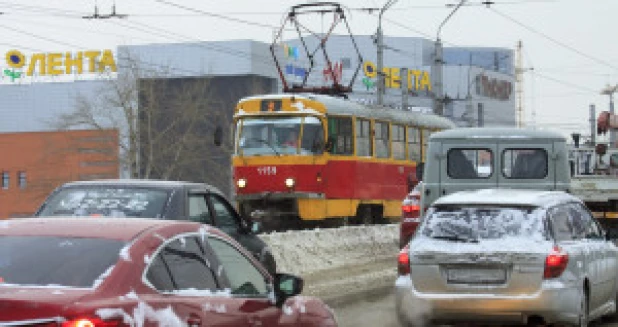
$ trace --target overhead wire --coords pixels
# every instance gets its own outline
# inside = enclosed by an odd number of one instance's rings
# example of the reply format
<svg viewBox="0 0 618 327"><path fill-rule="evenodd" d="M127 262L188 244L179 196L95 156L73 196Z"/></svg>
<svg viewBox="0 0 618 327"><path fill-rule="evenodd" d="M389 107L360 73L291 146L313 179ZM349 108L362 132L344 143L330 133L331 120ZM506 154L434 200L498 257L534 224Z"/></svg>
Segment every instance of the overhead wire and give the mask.
<svg viewBox="0 0 618 327"><path fill-rule="evenodd" d="M618 66L613 65L607 61L597 58L589 54L579 50L563 42L557 40L544 33L533 28L520 22L509 16L495 9L490 7L489 9L498 15L514 23L527 30L543 37L544 38L561 47L579 55L597 63L609 67L613 69L618 70Z"/></svg>
<svg viewBox="0 0 618 327"><path fill-rule="evenodd" d="M277 28L277 26L255 22L236 18L228 16L207 11L195 8L182 5L172 2L164 0L154 0L157 2L170 6L197 13L207 16L236 22L241 23L252 26L261 27L272 29Z"/></svg>

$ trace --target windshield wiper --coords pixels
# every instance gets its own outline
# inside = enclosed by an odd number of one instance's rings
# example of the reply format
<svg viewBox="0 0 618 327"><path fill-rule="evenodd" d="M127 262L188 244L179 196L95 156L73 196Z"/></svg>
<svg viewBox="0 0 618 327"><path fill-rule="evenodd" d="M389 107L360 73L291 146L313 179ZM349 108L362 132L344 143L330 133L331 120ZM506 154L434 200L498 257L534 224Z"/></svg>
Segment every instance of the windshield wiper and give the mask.
<svg viewBox="0 0 618 327"><path fill-rule="evenodd" d="M277 156L281 156L281 155L271 143L266 140L259 138L246 138L245 141L257 141L263 144L266 144Z"/></svg>
<svg viewBox="0 0 618 327"><path fill-rule="evenodd" d="M463 237L455 235L437 235L435 236L431 236L432 238L437 239L441 239L445 240L461 242L478 243L479 241L478 239L470 238Z"/></svg>

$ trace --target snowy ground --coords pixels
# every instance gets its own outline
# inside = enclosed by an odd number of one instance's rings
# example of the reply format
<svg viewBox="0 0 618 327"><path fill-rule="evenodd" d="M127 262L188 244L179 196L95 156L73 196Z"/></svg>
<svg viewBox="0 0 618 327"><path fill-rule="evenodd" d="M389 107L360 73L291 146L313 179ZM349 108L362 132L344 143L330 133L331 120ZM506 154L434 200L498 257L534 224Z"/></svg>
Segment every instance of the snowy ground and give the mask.
<svg viewBox="0 0 618 327"><path fill-rule="evenodd" d="M305 289L304 294L317 296L327 299L340 299L360 293L370 288L375 289L393 286L396 278L396 258L398 251L398 223L387 225L359 226L328 229L321 229L265 234L260 236L270 245L277 262L278 271L290 273L301 276L305 279Z"/></svg>

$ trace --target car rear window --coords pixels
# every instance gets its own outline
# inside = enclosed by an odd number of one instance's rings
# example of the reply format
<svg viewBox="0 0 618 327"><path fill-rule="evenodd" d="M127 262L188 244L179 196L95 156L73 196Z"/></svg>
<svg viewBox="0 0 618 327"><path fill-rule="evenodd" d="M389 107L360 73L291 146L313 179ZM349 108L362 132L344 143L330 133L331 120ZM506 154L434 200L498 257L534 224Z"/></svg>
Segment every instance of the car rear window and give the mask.
<svg viewBox="0 0 618 327"><path fill-rule="evenodd" d="M34 286L50 286L54 285L76 287L93 287L118 260L120 251L125 245L124 241L95 238L82 238L39 236L0 236L0 285L12 284Z"/></svg>
<svg viewBox="0 0 618 327"><path fill-rule="evenodd" d="M449 206L431 207L426 214L421 233L426 236L436 238L442 238L465 241L475 241L483 239L499 239L507 237L546 238L546 230L538 210L532 207L507 207L485 206Z"/></svg>
<svg viewBox="0 0 618 327"><path fill-rule="evenodd" d="M96 216L119 217L137 217L158 218L162 217L164 209L169 197L169 192L165 190L122 187L93 187L89 188L85 187L75 188L73 187L64 189L52 194L50 198L46 201L44 208L37 214L40 216Z"/></svg>

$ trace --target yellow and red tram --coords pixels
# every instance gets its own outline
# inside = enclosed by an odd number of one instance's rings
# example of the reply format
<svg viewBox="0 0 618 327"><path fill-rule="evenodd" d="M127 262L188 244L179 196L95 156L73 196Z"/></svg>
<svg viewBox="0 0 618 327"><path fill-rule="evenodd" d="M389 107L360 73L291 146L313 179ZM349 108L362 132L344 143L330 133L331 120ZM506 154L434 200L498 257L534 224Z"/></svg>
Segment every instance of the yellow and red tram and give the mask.
<svg viewBox="0 0 618 327"><path fill-rule="evenodd" d="M378 223L401 218L401 202L411 187L410 177L415 175L417 164L424 161L427 139L431 133L456 126L449 119L437 115L368 106L341 98L314 94L279 94L242 98L235 108L234 121L235 125L233 162L236 197L240 211L248 214L261 212L271 220L263 222L266 230L298 228L309 226L339 225L346 222L357 223Z"/></svg>

